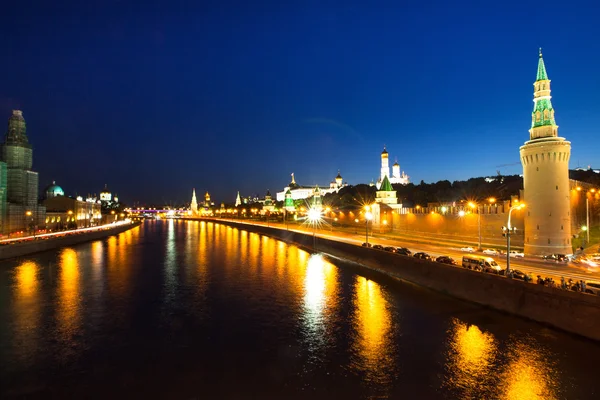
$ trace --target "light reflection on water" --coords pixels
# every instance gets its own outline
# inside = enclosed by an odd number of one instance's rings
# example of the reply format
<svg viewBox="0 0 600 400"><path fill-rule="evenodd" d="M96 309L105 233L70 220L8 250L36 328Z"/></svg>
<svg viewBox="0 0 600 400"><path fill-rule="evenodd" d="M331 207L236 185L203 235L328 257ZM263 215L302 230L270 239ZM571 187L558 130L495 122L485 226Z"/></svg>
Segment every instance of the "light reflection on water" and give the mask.
<svg viewBox="0 0 600 400"><path fill-rule="evenodd" d="M252 392L259 398L494 398L507 400L581 398L596 391L595 374L582 363L600 358L599 347L565 335L542 336L540 326L477 308L426 292L357 275L348 265L254 233L206 222L168 220L152 223L109 239L41 255L28 261L5 261L6 279L0 274L0 299L8 299L0 313L0 360L10 359L11 363L0 363L0 381L10 382L11 389L55 387L55 393L70 397L109 390L125 372L128 378L118 392L132 397L169 395L175 390L184 398L196 397L199 393L241 398ZM101 373L71 378L71 371L97 371ZM485 323L475 322L481 314Z"/></svg>

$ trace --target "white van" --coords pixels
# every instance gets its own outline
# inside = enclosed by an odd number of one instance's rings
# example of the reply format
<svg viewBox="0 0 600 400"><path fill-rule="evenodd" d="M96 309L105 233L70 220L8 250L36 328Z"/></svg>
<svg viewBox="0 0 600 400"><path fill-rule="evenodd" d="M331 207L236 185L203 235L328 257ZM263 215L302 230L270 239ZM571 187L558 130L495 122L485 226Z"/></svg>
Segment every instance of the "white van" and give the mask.
<svg viewBox="0 0 600 400"><path fill-rule="evenodd" d="M469 269L486 272L497 274L500 274L501 268L492 257L489 257L469 254L471 255L464 255L462 261L462 266Z"/></svg>

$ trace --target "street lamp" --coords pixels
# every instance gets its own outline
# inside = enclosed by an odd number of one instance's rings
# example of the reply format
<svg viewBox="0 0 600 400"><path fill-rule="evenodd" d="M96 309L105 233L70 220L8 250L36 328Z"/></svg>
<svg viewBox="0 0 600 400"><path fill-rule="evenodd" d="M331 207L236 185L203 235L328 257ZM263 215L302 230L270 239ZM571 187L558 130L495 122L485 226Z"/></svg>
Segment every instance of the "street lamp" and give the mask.
<svg viewBox="0 0 600 400"><path fill-rule="evenodd" d="M371 207L368 205L366 206L365 207L365 214L366 232L366 242L368 248L368 223L373 217L372 213L370 211Z"/></svg>
<svg viewBox="0 0 600 400"><path fill-rule="evenodd" d="M308 212L308 218L311 223L313 226L313 248L316 252L316 226L321 217L321 212L317 208L313 208L311 207Z"/></svg>
<svg viewBox="0 0 600 400"><path fill-rule="evenodd" d="M33 236L35 239L35 230L33 222L33 218L32 217L30 224L30 229L34 230L33 231ZM26 214L27 217L31 217L32 216L32 212L28 210L25 214Z"/></svg>
<svg viewBox="0 0 600 400"><path fill-rule="evenodd" d="M519 210L523 209L525 206L524 202L511 207L509 210L506 230L507 244L507 250L506 254L507 262L506 275L509 276L510 272L510 235L513 228L512 229L511 222L511 215L512 211L516 209Z"/></svg>
<svg viewBox="0 0 600 400"><path fill-rule="evenodd" d="M478 221L478 251L482 251L482 245L481 224L481 204L476 203L472 202L469 202L468 204L470 208L474 209L476 208L477 209ZM489 204L490 203L495 203L496 199L492 197L488 199Z"/></svg>

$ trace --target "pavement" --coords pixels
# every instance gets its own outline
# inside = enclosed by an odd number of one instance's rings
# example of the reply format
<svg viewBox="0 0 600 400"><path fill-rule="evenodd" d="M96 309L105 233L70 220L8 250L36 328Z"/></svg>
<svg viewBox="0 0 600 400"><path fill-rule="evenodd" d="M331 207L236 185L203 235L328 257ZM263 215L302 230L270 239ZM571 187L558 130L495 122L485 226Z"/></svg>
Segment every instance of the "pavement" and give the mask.
<svg viewBox="0 0 600 400"><path fill-rule="evenodd" d="M369 232L369 243L397 247L408 247L413 253L420 252L425 252L434 257L445 255L452 257L460 264L463 255L469 254L460 250L467 245L477 249L477 244L473 245L472 238L467 237L465 242L451 238L445 238L441 235L427 235L423 233L385 234ZM560 278L589 281L600 281L600 267L591 267L584 264L556 262L544 260L539 257L528 256L523 258L510 257L510 267L532 275L535 281L537 275L553 278L556 283L560 283ZM322 225L315 228L306 224L284 224L280 223L246 220L226 219L233 222L267 226L275 228L315 235L314 236L359 245L366 241L365 229L361 232L355 228L333 227L329 225ZM507 262L506 254L491 257L505 270ZM498 244L482 243L482 248L499 248ZM592 254L598 246L593 246L585 251ZM472 254L485 255L479 251Z"/></svg>

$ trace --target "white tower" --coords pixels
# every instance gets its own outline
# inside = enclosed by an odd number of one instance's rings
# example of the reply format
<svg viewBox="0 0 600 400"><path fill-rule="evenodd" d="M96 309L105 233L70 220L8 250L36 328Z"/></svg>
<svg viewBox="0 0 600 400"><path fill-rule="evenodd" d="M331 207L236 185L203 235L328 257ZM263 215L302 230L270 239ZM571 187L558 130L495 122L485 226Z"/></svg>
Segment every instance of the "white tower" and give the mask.
<svg viewBox="0 0 600 400"><path fill-rule="evenodd" d="M237 195L235 202L235 205L236 207L242 204L241 199L239 191L238 190Z"/></svg>
<svg viewBox="0 0 600 400"><path fill-rule="evenodd" d="M540 49L536 81L534 85L534 107L530 132L530 139L520 149L521 162L523 166L524 194L525 205L524 216L525 239L524 244L525 253L542 255L555 253L560 254L572 254L571 235L570 194L569 176L570 142L558 136L558 127L555 122L550 93L550 84Z"/></svg>
<svg viewBox="0 0 600 400"><path fill-rule="evenodd" d="M388 153L384 145L384 149L381 155L381 171L380 180L382 183L384 179L387 175L389 178L389 164Z"/></svg>
<svg viewBox="0 0 600 400"><path fill-rule="evenodd" d="M400 168L400 166L397 161L393 164L392 169L392 176L394 179L399 181L401 177Z"/></svg>

